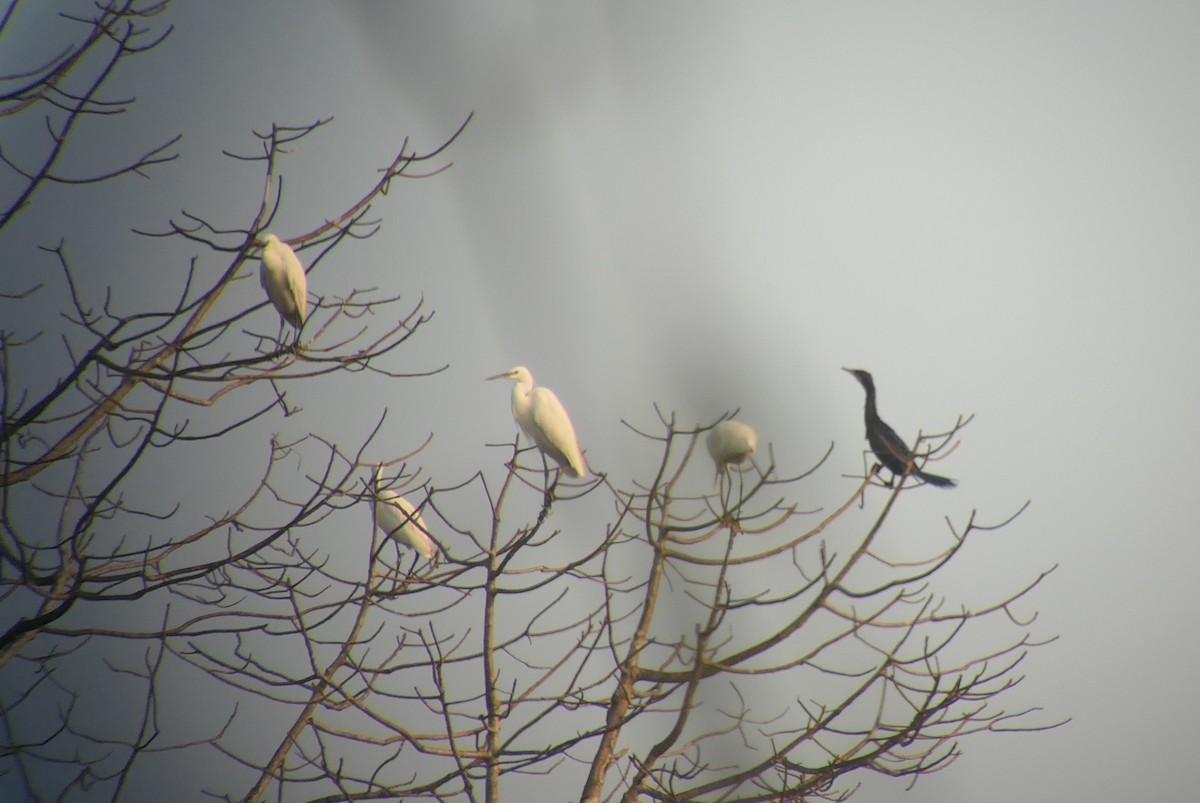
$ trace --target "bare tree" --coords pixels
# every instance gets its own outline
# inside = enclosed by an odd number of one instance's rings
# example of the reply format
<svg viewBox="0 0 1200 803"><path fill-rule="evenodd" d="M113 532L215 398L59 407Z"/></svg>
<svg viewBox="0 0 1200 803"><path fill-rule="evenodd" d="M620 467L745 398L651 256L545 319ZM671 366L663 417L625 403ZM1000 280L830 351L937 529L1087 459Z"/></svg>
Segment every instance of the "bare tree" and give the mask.
<svg viewBox="0 0 1200 803"><path fill-rule="evenodd" d="M1 664L6 698L1 705L7 772L32 799L111 782L123 789L138 757L159 750L160 676L168 640L189 638L237 605L222 576L330 515L353 480L329 461L306 496L286 501L276 484L280 466L321 445L311 437L289 442L263 440L261 479L240 496L200 515L146 490L147 478L169 466L204 465L212 448L298 412L285 395L289 385L347 372L372 371L403 378L442 369L402 372L392 367L401 348L431 316L423 301L396 292L347 288L339 295L333 274L304 327L301 345L281 338L265 295L255 286L251 304L240 290L256 270L257 242L285 206L283 155L330 121L299 126L270 126L250 153L228 155L256 169L259 204L250 218L229 225L189 212L147 237L175 239L205 253L180 262L175 299L86 298L78 291L80 271L94 272L95 265L74 258L67 239L42 248L59 269L67 304L60 348L53 347L46 332L0 331L0 461ZM121 1L100 5L91 17L65 16L83 31L77 43L32 69L5 77L2 104L8 144L22 137L32 155L0 154L9 173L0 233L11 236L48 185L95 184L140 175L175 158L176 136L122 165L81 177L60 172L82 127L130 109L132 101L106 98L122 63L162 45L171 28L152 25L166 4ZM291 238L313 273L324 275L338 250L376 232L370 207L398 178L434 175L456 133L427 153L414 151L406 141L350 207ZM142 690L141 721L84 714L89 694L117 680L96 681L97 665ZM41 302L55 289L40 283L7 290L4 303L26 306ZM231 634L266 626L232 613ZM2 21L6 29L20 16L13 5ZM65 776L56 768L65 763L77 769Z"/></svg>
<svg viewBox="0 0 1200 803"><path fill-rule="evenodd" d="M369 549L336 564L329 551L290 541L230 568L221 577L226 589L240 588L239 606L185 640L166 638L166 649L202 672L289 713L274 740L216 739L217 748L255 775L242 792L208 788L217 797L322 800L411 798L500 800L509 788L521 799L724 800L845 799L857 770L914 778L950 764L964 736L983 731L1042 729L1048 724L1000 706L1032 641L1019 603L1045 575L980 608L952 607L935 589L935 579L977 534L1008 523L948 525L940 545L928 554L895 558L884 542L888 518L913 488L903 482L888 489L869 475L832 511L803 511L790 499L810 476L778 477L772 462L709 491L692 492L712 467L693 466L697 440L708 427L682 427L662 416L658 430L637 435L656 444L661 458L644 479L620 490L602 477L547 487L542 465L515 448L504 472L482 471L455 487L421 489L415 498L444 554L441 560L406 573L378 535ZM360 455L339 455L339 474L363 467ZM957 425L930 452L935 456L952 448ZM236 628L239 618L272 624L265 629ZM558 515L578 523L564 531L552 525ZM364 479L357 502L372 501Z"/></svg>
<svg viewBox="0 0 1200 803"><path fill-rule="evenodd" d="M199 797L234 800L528 799L754 801L847 798L864 771L914 779L949 765L969 733L1048 728L1032 711L1007 711L1002 704L1033 641L1027 596L1046 574L1038 573L981 607L948 602L938 584L976 534L1009 523L947 522L935 546L896 549L893 521L914 487L903 480L887 489L867 471L831 509L805 510L799 500L833 448L799 476L779 476L772 453L711 486L711 466L695 447L715 422L683 425L661 411L650 427L626 426L646 457L643 477L561 480L516 439L492 465L445 483L423 476L419 441L385 461L383 482L406 495L439 549L433 561L415 559L376 527L369 545L330 538L371 511L381 489L371 480L386 408L350 401L376 429L351 447L328 436L286 393L361 370L410 379L442 369L399 370L399 355L432 313L394 288L358 289L339 281L339 258L379 229L370 209L398 178L434 175L461 128L434 149L417 152L406 142L349 206L289 237L323 289L298 338L286 337L252 277L262 237L287 205L283 178L291 146L326 127L325 120L256 133L252 151L226 154L255 168L256 209L244 221L187 213L139 235L200 252L179 260L179 293L171 301L84 297L75 279L84 268L66 238L43 249L60 273L67 322L54 347L37 332L0 331L0 600L0 788L33 799L144 799L154 779L180 772ZM120 0L81 18L78 44L2 83L5 125L44 118L45 151L28 163L0 151L17 189L4 197L0 237L23 221L46 184L139 177L173 159L177 136L118 167L71 179L58 169L81 121L129 108L105 97L121 63L163 44L170 28L153 26L166 4ZM166 466L210 466L214 452L238 442L263 444L257 481L238 496L165 501L149 489ZM966 419L919 449L931 461L953 450ZM46 285L9 288L3 303L24 308L54 291ZM285 420L303 435L273 435Z"/></svg>

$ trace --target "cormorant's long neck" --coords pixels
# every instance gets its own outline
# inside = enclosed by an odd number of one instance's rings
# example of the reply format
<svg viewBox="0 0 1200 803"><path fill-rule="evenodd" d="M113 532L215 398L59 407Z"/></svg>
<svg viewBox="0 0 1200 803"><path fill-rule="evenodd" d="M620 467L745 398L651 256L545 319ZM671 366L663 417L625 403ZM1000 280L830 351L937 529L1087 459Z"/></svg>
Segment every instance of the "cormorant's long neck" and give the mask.
<svg viewBox="0 0 1200 803"><path fill-rule="evenodd" d="M876 407L876 392L872 382L868 381L864 383L864 388L866 393L865 410L865 418L869 421L879 419Z"/></svg>

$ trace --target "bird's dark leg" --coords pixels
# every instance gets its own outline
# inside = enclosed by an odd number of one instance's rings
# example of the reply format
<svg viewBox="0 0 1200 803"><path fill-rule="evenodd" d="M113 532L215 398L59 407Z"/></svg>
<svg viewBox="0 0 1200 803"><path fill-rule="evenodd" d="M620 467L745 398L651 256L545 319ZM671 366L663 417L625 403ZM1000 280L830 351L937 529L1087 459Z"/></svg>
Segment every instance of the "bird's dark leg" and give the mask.
<svg viewBox="0 0 1200 803"><path fill-rule="evenodd" d="M396 539L389 537L395 551L395 559L393 575L393 592L395 592L400 583L400 579L403 569L404 556L398 541Z"/></svg>
<svg viewBox="0 0 1200 803"><path fill-rule="evenodd" d="M734 475L736 471L739 490L737 507L739 507L744 499L744 470L727 465L723 470L718 469L718 496L721 511L720 518L724 525L736 530L739 525L737 518L730 511L734 479Z"/></svg>
<svg viewBox="0 0 1200 803"><path fill-rule="evenodd" d="M279 348L279 352L290 350L288 347L284 346L285 340L285 333L286 325L284 319L280 317L278 330L276 338L276 344Z"/></svg>
<svg viewBox="0 0 1200 803"><path fill-rule="evenodd" d="M561 473L559 469L554 469L553 479L551 479L551 471L545 453L538 450L543 463L544 479L546 483L544 486L544 504L547 509L551 507L555 497L555 493Z"/></svg>
<svg viewBox="0 0 1200 803"><path fill-rule="evenodd" d="M717 487L718 500L721 512L719 519L728 526L730 517L728 512L732 483L732 478L729 467L727 465L723 470L718 468Z"/></svg>
<svg viewBox="0 0 1200 803"><path fill-rule="evenodd" d="M892 478L885 482L880 473L884 466L879 462L873 462L868 470L868 455L874 455L874 451L869 448L861 451L864 479L871 479L872 476L887 487L891 487Z"/></svg>
<svg viewBox="0 0 1200 803"><path fill-rule="evenodd" d="M744 479L745 473L739 466L738 473L738 484L739 488L738 501L738 505L739 510L744 499L745 499ZM736 516L730 515L728 522L732 531L736 532L740 531L740 522ZM732 480L730 483L730 493L732 493Z"/></svg>

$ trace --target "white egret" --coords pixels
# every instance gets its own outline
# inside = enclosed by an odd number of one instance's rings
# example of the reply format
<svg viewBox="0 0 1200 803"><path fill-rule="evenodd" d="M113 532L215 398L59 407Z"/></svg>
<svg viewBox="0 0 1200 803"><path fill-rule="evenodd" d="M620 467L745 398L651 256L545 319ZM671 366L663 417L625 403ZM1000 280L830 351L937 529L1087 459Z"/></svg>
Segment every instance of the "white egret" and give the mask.
<svg viewBox="0 0 1200 803"><path fill-rule="evenodd" d="M437 546L428 534L428 529L423 518L413 505L391 488L386 487L383 476L383 465L378 465L374 478L375 501L374 506L376 525L379 530L396 541L414 550L427 560L433 559L437 552Z"/></svg>
<svg viewBox="0 0 1200 803"><path fill-rule="evenodd" d="M523 366L517 366L506 372L486 379L491 380L508 378L515 381L511 399L512 414L518 425L535 443L540 450L555 461L571 477L584 477L587 473L587 467L572 424L566 411L556 395L546 387L534 386L531 373Z"/></svg>
<svg viewBox="0 0 1200 803"><path fill-rule="evenodd" d="M707 439L707 448L716 466L718 476L723 473L727 473L730 466L743 463L752 457L756 450L758 439L756 431L745 423L734 420L726 420L718 423L710 430Z"/></svg>
<svg viewBox="0 0 1200 803"><path fill-rule="evenodd" d="M295 328L298 334L306 318L307 292L307 280L304 268L292 248L273 234L267 234L263 242L260 271L260 282L281 318Z"/></svg>

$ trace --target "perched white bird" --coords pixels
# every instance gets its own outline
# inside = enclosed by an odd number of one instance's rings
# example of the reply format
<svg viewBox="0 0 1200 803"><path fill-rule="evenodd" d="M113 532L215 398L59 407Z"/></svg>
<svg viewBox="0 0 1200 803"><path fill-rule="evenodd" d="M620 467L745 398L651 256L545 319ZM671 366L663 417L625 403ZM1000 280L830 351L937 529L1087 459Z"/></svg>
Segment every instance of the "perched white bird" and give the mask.
<svg viewBox="0 0 1200 803"><path fill-rule="evenodd" d="M523 366L517 366L506 372L486 379L490 380L507 378L516 381L511 398L512 414L519 426L535 443L542 452L559 464L570 477L584 477L587 473L587 467L572 424L565 409L555 394L546 387L534 387L531 373Z"/></svg>
<svg viewBox="0 0 1200 803"><path fill-rule="evenodd" d="M754 429L745 423L734 420L726 420L718 423L711 429L707 437L707 448L716 465L718 475L727 472L731 465L743 463L752 457L757 448L758 436Z"/></svg>
<svg viewBox="0 0 1200 803"><path fill-rule="evenodd" d="M299 332L306 316L307 279L303 266L291 247L273 234L267 234L261 251L260 282L281 317Z"/></svg>
<svg viewBox="0 0 1200 803"><path fill-rule="evenodd" d="M375 501L374 506L376 525L379 530L397 541L413 549L427 560L432 559L437 552L437 547L428 534L428 529L422 517L413 505L391 488L386 487L383 477L383 468L381 464L375 471Z"/></svg>

